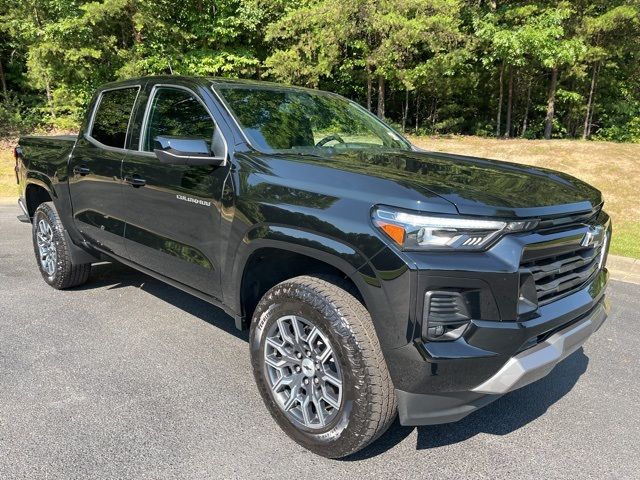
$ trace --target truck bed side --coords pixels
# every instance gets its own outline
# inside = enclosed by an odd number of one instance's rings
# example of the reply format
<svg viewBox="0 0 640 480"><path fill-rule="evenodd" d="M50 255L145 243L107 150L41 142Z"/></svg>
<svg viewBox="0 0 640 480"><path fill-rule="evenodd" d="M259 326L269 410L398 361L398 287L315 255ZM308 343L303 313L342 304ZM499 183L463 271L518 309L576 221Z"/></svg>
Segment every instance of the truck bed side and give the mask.
<svg viewBox="0 0 640 480"><path fill-rule="evenodd" d="M57 207L60 213L68 212L70 208L68 192L68 160L77 139L77 135L63 135L59 136L25 136L20 138L19 145L21 152L21 160L18 166L18 174L20 189L20 196L24 201L31 217L33 213L29 197L35 192L39 195L43 194L43 188Z"/></svg>

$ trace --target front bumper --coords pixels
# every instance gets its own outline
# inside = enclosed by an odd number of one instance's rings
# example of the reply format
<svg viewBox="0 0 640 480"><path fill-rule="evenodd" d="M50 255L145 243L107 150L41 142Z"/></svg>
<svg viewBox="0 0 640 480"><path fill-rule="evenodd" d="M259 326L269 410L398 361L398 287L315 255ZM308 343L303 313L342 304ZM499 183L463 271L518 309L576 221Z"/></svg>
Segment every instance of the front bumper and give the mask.
<svg viewBox="0 0 640 480"><path fill-rule="evenodd" d="M590 311L535 345L514 355L493 375L468 391L436 394L414 393L396 389L400 424L410 426L447 423L460 420L474 411L492 402L504 394L529 384L545 376L561 361L582 346L585 341L604 323L608 313L608 302L602 297Z"/></svg>
<svg viewBox="0 0 640 480"><path fill-rule="evenodd" d="M456 421L508 392L532 382L548 374L558 362L577 349L605 321L607 309L604 296L608 278L606 266L607 239L611 237L611 221L606 213L597 209L577 218L546 219L538 230L505 236L488 250L479 252L410 252L382 251L371 259L372 273L367 276L361 271L371 291L365 296L398 397L400 420L405 425L435 424ZM434 324L464 326L461 334L440 340L430 325L432 310Z"/></svg>

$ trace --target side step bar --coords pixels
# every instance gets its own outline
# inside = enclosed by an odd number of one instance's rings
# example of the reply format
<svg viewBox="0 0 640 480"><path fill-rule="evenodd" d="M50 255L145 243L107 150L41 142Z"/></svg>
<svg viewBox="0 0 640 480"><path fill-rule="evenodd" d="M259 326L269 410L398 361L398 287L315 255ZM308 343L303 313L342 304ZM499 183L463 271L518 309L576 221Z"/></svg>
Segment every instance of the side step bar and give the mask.
<svg viewBox="0 0 640 480"><path fill-rule="evenodd" d="M30 217L27 209L23 202L22 198L18 198L18 203L23 213L22 215L18 215L17 218L20 222L27 223L31 223L31 219Z"/></svg>

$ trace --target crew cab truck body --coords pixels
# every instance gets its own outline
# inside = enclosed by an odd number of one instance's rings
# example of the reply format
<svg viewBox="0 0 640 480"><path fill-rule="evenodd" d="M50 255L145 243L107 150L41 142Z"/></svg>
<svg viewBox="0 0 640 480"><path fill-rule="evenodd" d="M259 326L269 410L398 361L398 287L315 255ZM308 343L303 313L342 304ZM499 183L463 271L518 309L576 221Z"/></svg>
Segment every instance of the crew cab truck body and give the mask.
<svg viewBox="0 0 640 480"><path fill-rule="evenodd" d="M333 94L260 82L171 76L142 78L106 85L94 95L78 137L23 137L16 149L16 171L21 190L22 220L33 223L34 250L44 279L55 288L72 287L88 280L91 263L105 258L122 262L223 308L241 329L251 328L250 347L255 379L268 409L286 433L313 452L336 458L358 451L383 433L398 412L402 425L422 425L456 421L506 393L541 378L599 328L607 316L605 264L611 228L599 191L572 177L548 170L482 159L422 151L354 103Z"/></svg>

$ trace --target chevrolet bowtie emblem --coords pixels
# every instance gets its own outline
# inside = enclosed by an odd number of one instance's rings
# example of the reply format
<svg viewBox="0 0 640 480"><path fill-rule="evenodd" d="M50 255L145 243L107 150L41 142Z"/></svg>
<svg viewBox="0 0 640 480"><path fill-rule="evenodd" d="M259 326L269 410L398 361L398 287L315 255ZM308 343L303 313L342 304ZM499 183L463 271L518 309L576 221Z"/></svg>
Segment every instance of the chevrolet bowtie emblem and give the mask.
<svg viewBox="0 0 640 480"><path fill-rule="evenodd" d="M602 243L602 238L604 230L602 226L590 226L588 231L585 234L581 242L581 247L588 247L592 246L597 243Z"/></svg>

